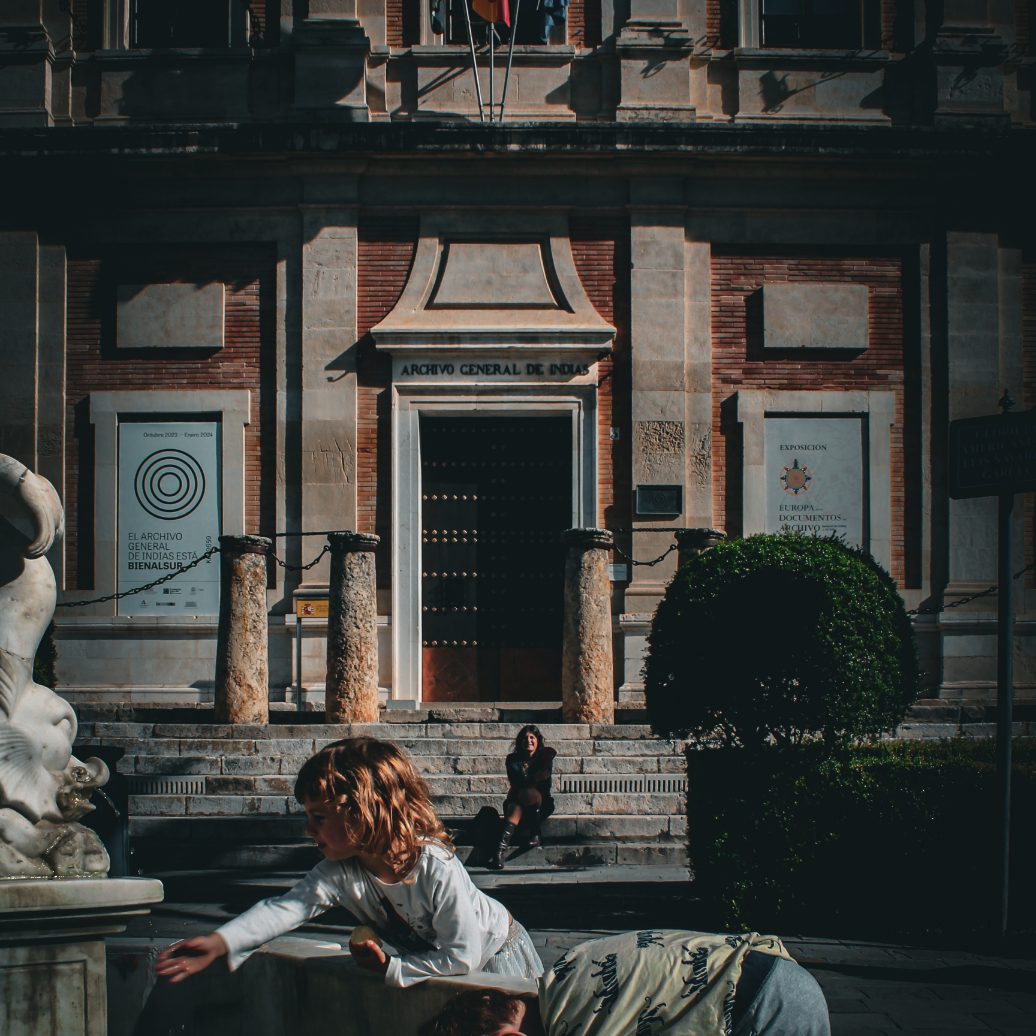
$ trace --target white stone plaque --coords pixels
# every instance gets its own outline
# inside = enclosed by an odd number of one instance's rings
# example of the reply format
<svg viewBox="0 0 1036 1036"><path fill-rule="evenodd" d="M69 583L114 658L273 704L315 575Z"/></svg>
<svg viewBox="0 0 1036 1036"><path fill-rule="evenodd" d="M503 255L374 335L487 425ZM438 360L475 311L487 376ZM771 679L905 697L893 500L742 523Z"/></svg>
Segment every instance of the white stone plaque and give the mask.
<svg viewBox="0 0 1036 1036"><path fill-rule="evenodd" d="M804 415L791 417L766 417L764 438L768 532L796 531L819 536L837 535L852 546L867 547L865 516L867 512L864 439L865 429L862 416L822 417Z"/></svg>
<svg viewBox="0 0 1036 1036"><path fill-rule="evenodd" d="M118 588L120 592L147 584L193 560L217 543L221 530L220 427L217 422L172 422L168 423L122 423L119 428ZM217 556L157 587L119 600L120 615L218 615L220 570Z"/></svg>

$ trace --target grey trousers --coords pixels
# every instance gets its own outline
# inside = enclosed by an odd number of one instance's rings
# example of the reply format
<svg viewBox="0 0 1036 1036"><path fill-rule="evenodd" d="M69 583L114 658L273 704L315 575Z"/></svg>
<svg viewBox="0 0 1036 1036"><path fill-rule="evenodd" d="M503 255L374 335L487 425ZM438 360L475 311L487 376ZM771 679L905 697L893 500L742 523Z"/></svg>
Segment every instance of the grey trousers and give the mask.
<svg viewBox="0 0 1036 1036"><path fill-rule="evenodd" d="M778 959L748 1007L744 1016L733 1031L733 1036L830 1036L830 1022L827 1004L820 986L811 974L795 962L783 959Z"/></svg>

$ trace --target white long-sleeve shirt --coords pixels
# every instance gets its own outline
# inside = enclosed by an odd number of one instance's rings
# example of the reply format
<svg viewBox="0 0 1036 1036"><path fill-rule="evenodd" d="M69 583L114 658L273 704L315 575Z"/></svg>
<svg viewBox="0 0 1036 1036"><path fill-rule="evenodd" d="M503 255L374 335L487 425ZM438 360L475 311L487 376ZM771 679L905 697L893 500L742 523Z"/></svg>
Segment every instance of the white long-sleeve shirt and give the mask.
<svg viewBox="0 0 1036 1036"><path fill-rule="evenodd" d="M389 957L386 984L398 987L409 986L433 976L466 974L481 968L502 946L508 934L509 916L502 904L480 892L457 857L448 849L436 843L424 843L416 866L403 880L388 884L374 877L355 860L323 861L284 895L263 900L217 930L228 947L228 966L234 971L257 947L290 931L333 906L343 906L376 931L402 955Z"/></svg>

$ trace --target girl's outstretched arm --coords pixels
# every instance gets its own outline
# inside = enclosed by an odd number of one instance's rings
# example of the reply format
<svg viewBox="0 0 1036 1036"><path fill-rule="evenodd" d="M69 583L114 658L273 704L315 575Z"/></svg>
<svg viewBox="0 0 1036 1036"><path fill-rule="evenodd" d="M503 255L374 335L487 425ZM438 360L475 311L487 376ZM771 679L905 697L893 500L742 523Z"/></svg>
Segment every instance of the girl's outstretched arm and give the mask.
<svg viewBox="0 0 1036 1036"><path fill-rule="evenodd" d="M285 894L263 900L220 927L218 933L226 947L229 970L236 970L254 950L273 939L287 933L338 903L337 895L331 879L337 865L330 865L325 861L317 866Z"/></svg>
<svg viewBox="0 0 1036 1036"><path fill-rule="evenodd" d="M218 933L213 932L207 935L194 937L175 943L164 950L158 957L155 970L157 975L172 983L182 982L187 978L204 970L218 958L226 955L228 951L225 942Z"/></svg>

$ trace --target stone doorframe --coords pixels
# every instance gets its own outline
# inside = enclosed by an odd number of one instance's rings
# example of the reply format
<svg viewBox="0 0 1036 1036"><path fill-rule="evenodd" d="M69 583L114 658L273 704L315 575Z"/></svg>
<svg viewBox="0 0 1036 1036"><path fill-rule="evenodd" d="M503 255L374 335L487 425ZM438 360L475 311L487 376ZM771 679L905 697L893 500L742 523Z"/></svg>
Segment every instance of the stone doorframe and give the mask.
<svg viewBox="0 0 1036 1036"><path fill-rule="evenodd" d="M392 701L418 702L422 701L421 542L421 471L420 418L422 414L462 417L486 416L569 416L571 423L572 527L593 525L597 510L597 379L593 383L577 386L538 387L526 393L511 391L488 392L485 386L452 386L448 389L395 385L393 390L392 407L392 661Z"/></svg>
<svg viewBox="0 0 1036 1036"><path fill-rule="evenodd" d="M558 211L454 209L422 214L420 235L408 281L394 309L371 332L377 348L393 358L392 407L392 701L421 701L421 497L419 420L422 412L441 415L552 416L569 414L572 424L572 526L597 524L597 360L611 351L616 331L593 307L578 275L571 247L567 215Z"/></svg>

